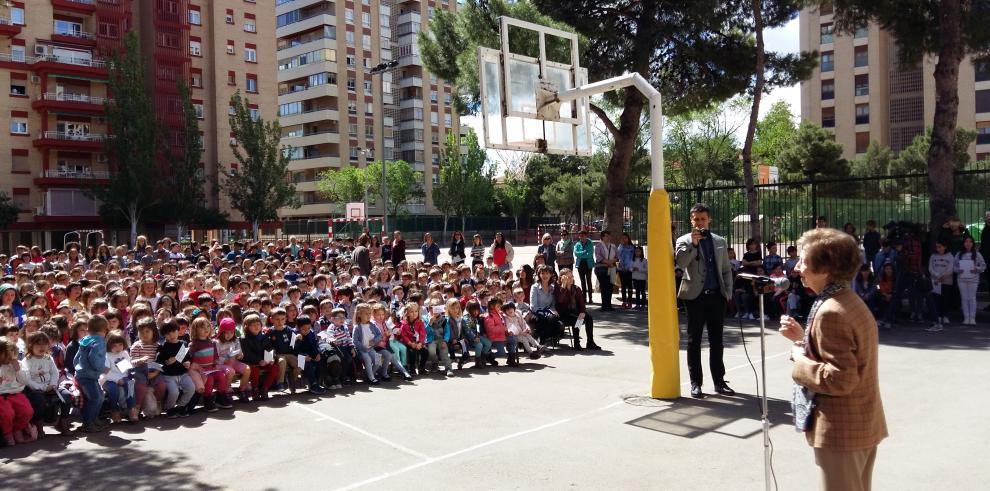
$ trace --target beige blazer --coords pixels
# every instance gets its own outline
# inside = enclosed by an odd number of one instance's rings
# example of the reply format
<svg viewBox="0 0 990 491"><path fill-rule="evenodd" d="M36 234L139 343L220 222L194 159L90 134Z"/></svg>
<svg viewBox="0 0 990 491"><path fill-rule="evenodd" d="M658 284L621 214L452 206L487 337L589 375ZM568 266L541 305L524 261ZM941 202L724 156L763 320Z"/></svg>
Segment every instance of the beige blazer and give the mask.
<svg viewBox="0 0 990 491"><path fill-rule="evenodd" d="M876 321L867 306L852 290L847 287L821 305L811 326L811 341L818 355L817 361L806 358L796 359L792 372L793 380L818 394L813 426L806 434L808 442L812 447L839 450L854 450L874 447L888 435L880 393L878 375L878 334Z"/></svg>

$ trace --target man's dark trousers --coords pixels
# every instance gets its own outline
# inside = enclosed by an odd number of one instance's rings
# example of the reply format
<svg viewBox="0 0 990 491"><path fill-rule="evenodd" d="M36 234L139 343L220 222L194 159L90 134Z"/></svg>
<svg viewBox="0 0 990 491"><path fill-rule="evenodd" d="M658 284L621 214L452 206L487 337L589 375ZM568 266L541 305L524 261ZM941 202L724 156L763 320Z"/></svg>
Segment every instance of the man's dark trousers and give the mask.
<svg viewBox="0 0 990 491"><path fill-rule="evenodd" d="M703 373L701 365L701 342L704 326L707 324L710 356L710 369L714 382L718 384L724 381L725 368L723 360L723 328L726 299L719 290L705 290L697 298L685 301L687 307L688 323L687 327L689 339L687 351L687 358L691 383L700 386L703 381Z"/></svg>

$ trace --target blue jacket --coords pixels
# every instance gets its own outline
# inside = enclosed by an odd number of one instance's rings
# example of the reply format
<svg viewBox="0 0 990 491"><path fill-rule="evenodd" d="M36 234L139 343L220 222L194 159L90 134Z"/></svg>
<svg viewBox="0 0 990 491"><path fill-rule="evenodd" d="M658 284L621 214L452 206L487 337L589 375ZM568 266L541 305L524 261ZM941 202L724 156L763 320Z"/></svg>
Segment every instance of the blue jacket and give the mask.
<svg viewBox="0 0 990 491"><path fill-rule="evenodd" d="M440 253L440 249L436 242L433 242L428 245L425 241L421 246L422 253L424 257L424 263L435 265L439 264L438 263L438 257Z"/></svg>
<svg viewBox="0 0 990 491"><path fill-rule="evenodd" d="M369 344L373 346L382 340L382 334L379 328L373 323L369 323L371 333L373 337L370 341L364 339L364 335L363 330L360 324L355 324L352 335L355 346L358 350L360 352L364 353L374 351L374 347L368 347Z"/></svg>
<svg viewBox="0 0 990 491"><path fill-rule="evenodd" d="M73 362L76 378L97 380L103 372L106 366L106 358L107 348L105 340L102 336L96 336L90 335L83 338L79 343L79 349L74 357Z"/></svg>
<svg viewBox="0 0 990 491"><path fill-rule="evenodd" d="M319 346L315 332L311 329L309 333L305 335L302 339L296 342L293 350L296 355L300 354L313 357L317 356L319 353ZM299 334L298 329L294 330L294 335Z"/></svg>
<svg viewBox="0 0 990 491"><path fill-rule="evenodd" d="M631 245L620 244L618 247L618 269L624 271L631 271L634 257L635 246L630 244Z"/></svg>

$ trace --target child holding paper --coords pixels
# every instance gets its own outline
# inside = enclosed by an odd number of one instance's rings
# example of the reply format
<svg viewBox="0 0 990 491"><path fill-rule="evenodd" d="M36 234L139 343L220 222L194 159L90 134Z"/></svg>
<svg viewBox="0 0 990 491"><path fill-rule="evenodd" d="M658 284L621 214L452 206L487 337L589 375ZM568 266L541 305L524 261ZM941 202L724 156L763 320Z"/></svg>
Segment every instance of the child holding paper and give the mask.
<svg viewBox="0 0 990 491"><path fill-rule="evenodd" d="M100 378L100 382L106 393L110 408L112 423L119 423L122 419L121 411L126 410L128 414L128 420L132 422L138 422L138 412L134 395L134 384L130 372L133 367L129 354L125 349L126 342L124 337L118 330L108 335L106 345L107 352L105 365L108 370Z"/></svg>
<svg viewBox="0 0 990 491"><path fill-rule="evenodd" d="M428 351L430 363L439 369L439 362L444 365L446 377L454 377L450 355L450 344L456 341L460 334L460 305L458 299L449 299L445 305L435 305L433 321L428 332ZM440 313L436 311L439 306Z"/></svg>
<svg viewBox="0 0 990 491"><path fill-rule="evenodd" d="M244 317L244 335L240 340L240 347L242 354L240 361L248 366L251 370L250 385L253 389L253 397L255 401L267 401L269 397L269 391L278 379L280 375L280 369L278 364L274 362L274 356L268 360L265 355L266 351L271 352L272 346L269 337L262 332L262 321L259 315L252 314ZM260 377L264 373L264 380Z"/></svg>
<svg viewBox="0 0 990 491"><path fill-rule="evenodd" d="M239 375L239 401L248 403L251 393L251 368L241 361L243 354L240 342L236 335L236 322L231 318L225 318L220 321L217 339L221 363L229 369L227 374L229 387L235 378Z"/></svg>
<svg viewBox="0 0 990 491"><path fill-rule="evenodd" d="M491 350L491 341L481 334L484 320L481 316L481 310L480 303L476 300L472 299L467 302L465 308L466 312L463 317L463 321L461 325L461 338L466 344L474 349L475 355L475 360L474 369L480 369L484 368L486 360L489 360L489 354ZM493 366L497 366L498 362L491 358L490 361Z"/></svg>
<svg viewBox="0 0 990 491"><path fill-rule="evenodd" d="M356 351L353 340L350 328L346 323L346 311L342 308L333 308L332 315L332 328L330 332L332 339L331 343L338 349L338 355L340 356L341 374L342 383L350 385L354 382L354 366L353 359L356 355Z"/></svg>
<svg viewBox="0 0 990 491"><path fill-rule="evenodd" d="M191 365L190 371L199 374L203 385L197 387L197 391L203 394L204 402L207 412L215 412L219 408L228 409L232 407L232 402L227 394L228 390L227 375L228 368L220 363L219 349L216 341L211 339L212 329L211 321L204 317L197 317L191 324L192 338L189 348Z"/></svg>
<svg viewBox="0 0 990 491"><path fill-rule="evenodd" d="M275 390L284 390L287 381L291 393L295 393L295 385L300 375L297 359L294 350L294 333L286 325L287 315L283 308L274 308L271 312L272 330L268 332L269 339L274 350L281 375Z"/></svg>
<svg viewBox="0 0 990 491"><path fill-rule="evenodd" d="M322 376L318 369L320 365L320 355L318 341L316 335L312 329L312 322L310 318L304 315L296 318L294 351L297 358L297 364L301 369L306 378L310 392L320 396L327 391L318 383Z"/></svg>
<svg viewBox="0 0 990 491"><path fill-rule="evenodd" d="M168 418L185 417L195 408L201 398L200 393L196 391L196 386L188 372L188 368L191 364L188 360L188 347L180 338L180 328L173 318L162 325L161 330L164 341L157 354L155 360L156 364L162 366L161 375L165 382L166 392L164 407Z"/></svg>
<svg viewBox="0 0 990 491"><path fill-rule="evenodd" d="M382 340L382 333L371 321L372 310L370 305L366 303L356 305L353 322L353 341L366 372L366 382L372 385L380 384L375 375L381 365L381 358L373 347Z"/></svg>
<svg viewBox="0 0 990 491"><path fill-rule="evenodd" d="M156 362L159 346L157 342L158 332L156 321L146 316L137 323L138 340L130 347L131 362L135 368L130 372L134 380L135 401L139 407L143 405L149 389L153 391L156 401L165 400L167 388L164 378L160 376L162 367ZM151 416L147 406L145 406L145 416Z"/></svg>
<svg viewBox="0 0 990 491"><path fill-rule="evenodd" d="M372 306L372 321L382 334L382 339L376 344L374 348L379 355L382 356L382 380L390 382L389 367L393 366L403 377L407 381L411 381L412 377L405 368L397 355L391 351L394 343L400 345L404 352L405 346L395 339L389 326L390 319L385 305L381 303L374 303ZM394 328L399 329L396 325Z"/></svg>
<svg viewBox="0 0 990 491"><path fill-rule="evenodd" d="M502 306L502 310L507 327L511 335L515 337L518 343L522 346L524 351L528 354L531 359L540 359L543 349L532 335L530 327L516 308L516 304L508 303Z"/></svg>
<svg viewBox="0 0 990 491"><path fill-rule="evenodd" d="M29 380L28 374L23 370L21 364L17 358L18 351L16 345L4 337L0 337L0 431L7 446L34 440L37 436L37 432L30 423L34 413L31 404L23 392Z"/></svg>

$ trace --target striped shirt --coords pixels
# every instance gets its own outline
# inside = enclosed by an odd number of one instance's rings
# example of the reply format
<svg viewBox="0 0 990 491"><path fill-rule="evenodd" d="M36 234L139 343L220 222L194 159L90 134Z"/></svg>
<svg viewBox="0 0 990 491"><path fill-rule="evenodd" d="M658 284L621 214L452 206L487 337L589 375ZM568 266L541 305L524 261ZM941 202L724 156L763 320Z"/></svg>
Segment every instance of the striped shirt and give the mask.
<svg viewBox="0 0 990 491"><path fill-rule="evenodd" d="M196 364L202 367L211 368L217 363L219 356L215 341L211 340L193 340L190 346L191 361Z"/></svg>
<svg viewBox="0 0 990 491"><path fill-rule="evenodd" d="M155 360L159 347L158 343L151 343L145 344L143 341L139 340L131 345L130 352L132 359L147 357L151 360Z"/></svg>
<svg viewBox="0 0 990 491"><path fill-rule="evenodd" d="M334 325L332 328L333 336L333 344L342 347L353 347L354 345L349 327L345 324L339 326Z"/></svg>

